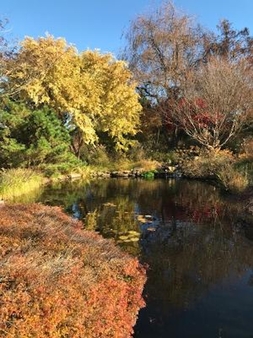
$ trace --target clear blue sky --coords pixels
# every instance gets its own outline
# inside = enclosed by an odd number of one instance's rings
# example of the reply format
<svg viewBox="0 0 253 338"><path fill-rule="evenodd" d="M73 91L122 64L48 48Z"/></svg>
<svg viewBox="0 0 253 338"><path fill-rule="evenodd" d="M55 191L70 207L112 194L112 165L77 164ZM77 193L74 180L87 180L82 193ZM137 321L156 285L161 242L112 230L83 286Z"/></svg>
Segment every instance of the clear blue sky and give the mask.
<svg viewBox="0 0 253 338"><path fill-rule="evenodd" d="M111 52L117 56L121 47L123 47L124 42L121 37L123 32L129 27L129 23L139 14L145 13L145 11L162 3L162 0L0 0L0 18L9 18L8 33L8 37L16 38L21 40L26 36L31 36L35 38L42 36L47 32L51 34L55 37L64 37L68 43L72 43L81 51L88 49L99 49L103 52ZM190 15L194 15L199 23L214 31L220 19L226 18L232 23L237 30L248 26L253 36L253 0L174 0L175 6Z"/></svg>

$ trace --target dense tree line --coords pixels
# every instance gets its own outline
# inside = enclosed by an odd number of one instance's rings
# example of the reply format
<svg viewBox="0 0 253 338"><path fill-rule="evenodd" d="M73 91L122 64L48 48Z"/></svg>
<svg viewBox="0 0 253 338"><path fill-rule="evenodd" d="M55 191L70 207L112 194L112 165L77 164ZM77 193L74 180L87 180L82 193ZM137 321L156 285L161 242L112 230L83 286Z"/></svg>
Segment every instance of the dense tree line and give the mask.
<svg viewBox="0 0 253 338"><path fill-rule="evenodd" d="M157 125L171 143L180 132L187 135L198 144L207 148L218 149L227 145L231 140L236 138L240 131L252 123L252 64L253 40L247 28L238 31L234 29L232 24L227 20L222 20L217 27L217 33L207 31L193 21L192 18L180 12L169 2L165 2L160 8L133 21L126 36L127 44L124 55L138 83L138 91L145 103L144 110L144 119L146 124L157 131Z"/></svg>
<svg viewBox="0 0 253 338"><path fill-rule="evenodd" d="M79 52L62 38L55 38L49 35L37 39L26 37L20 45L13 48L4 38L4 29L5 23L1 21L0 58L0 131L1 151L0 158L1 166L6 168L22 166L26 167L62 163L75 164L86 163L88 158L87 150L103 144L107 152L127 152L139 142L148 154L155 148L165 152L176 146L180 138L208 149L218 150L247 142L252 126L252 113L253 99L252 90L253 40L247 28L236 31L228 20L224 20L219 23L217 32L208 31L195 22L192 18L178 11L171 2L164 2L160 7L133 20L126 34L126 46L123 54L117 60L110 54L102 54L97 51L88 51Z"/></svg>

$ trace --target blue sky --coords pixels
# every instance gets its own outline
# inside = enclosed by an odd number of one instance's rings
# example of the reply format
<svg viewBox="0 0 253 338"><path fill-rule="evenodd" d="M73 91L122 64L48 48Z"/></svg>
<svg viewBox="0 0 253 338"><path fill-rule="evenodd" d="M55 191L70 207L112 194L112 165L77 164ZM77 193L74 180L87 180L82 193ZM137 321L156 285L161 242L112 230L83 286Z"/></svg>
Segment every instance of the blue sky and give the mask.
<svg viewBox="0 0 253 338"><path fill-rule="evenodd" d="M26 36L31 36L35 38L42 36L47 32L51 34L55 37L64 37L68 43L72 43L81 51L88 49L99 49L103 52L112 52L116 57L124 43L122 37L122 33L128 29L130 21L140 14L145 13L146 10L155 7L163 2L162 0L0 0L0 17L9 19L7 36L21 40ZM232 23L237 30L248 26L253 36L253 0L174 0L175 6L190 15L195 16L197 21L208 28L214 30L220 19L226 18Z"/></svg>

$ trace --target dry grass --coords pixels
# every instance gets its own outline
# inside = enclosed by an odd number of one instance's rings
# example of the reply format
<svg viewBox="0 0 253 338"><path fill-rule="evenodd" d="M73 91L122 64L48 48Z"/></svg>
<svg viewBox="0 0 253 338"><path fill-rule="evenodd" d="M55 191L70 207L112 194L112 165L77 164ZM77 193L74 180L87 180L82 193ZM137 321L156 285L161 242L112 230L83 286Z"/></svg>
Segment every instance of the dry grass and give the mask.
<svg viewBox="0 0 253 338"><path fill-rule="evenodd" d="M233 192L241 192L246 189L249 184L248 176L246 171L236 169L236 163L237 159L233 155L232 153L227 150L222 150L218 152L203 152L197 157L188 159L184 161L183 167L183 171L186 176L195 178L212 179L221 185L225 190Z"/></svg>
<svg viewBox="0 0 253 338"><path fill-rule="evenodd" d="M2 171L0 174L0 196L2 199L9 200L22 195L27 194L39 189L39 187L43 184L44 178L42 174L33 171L28 169L9 169L11 170Z"/></svg>

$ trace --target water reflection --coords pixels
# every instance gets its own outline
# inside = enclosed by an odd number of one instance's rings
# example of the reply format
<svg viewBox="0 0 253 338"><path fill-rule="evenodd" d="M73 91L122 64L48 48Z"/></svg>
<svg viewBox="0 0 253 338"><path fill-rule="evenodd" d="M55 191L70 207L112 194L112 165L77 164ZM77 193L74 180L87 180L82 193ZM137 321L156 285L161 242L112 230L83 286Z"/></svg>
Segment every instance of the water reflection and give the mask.
<svg viewBox="0 0 253 338"><path fill-rule="evenodd" d="M79 182L61 184L46 188L38 200L48 204L60 205L75 217L82 219L86 228L98 231L104 236L113 238L125 250L139 256L141 260L149 265L147 283L144 291L147 303L147 307L141 310L134 337L177 337L182 338L187 337L253 337L252 307L253 301L253 243L246 235L236 220L241 207L240 202L232 203L222 197L214 187L198 182L179 180L157 180L153 181L109 179L83 184Z"/></svg>

